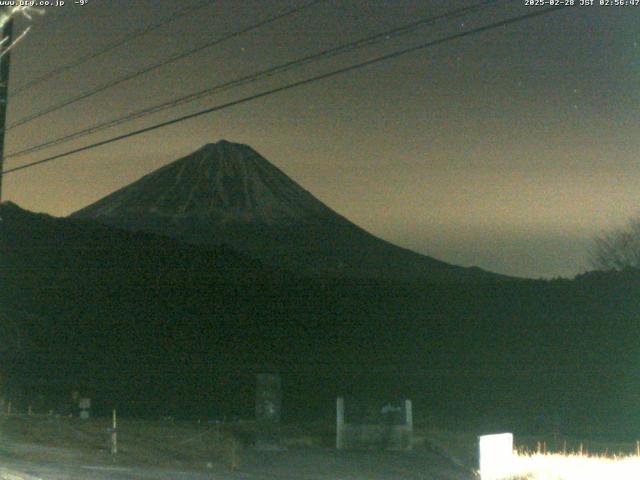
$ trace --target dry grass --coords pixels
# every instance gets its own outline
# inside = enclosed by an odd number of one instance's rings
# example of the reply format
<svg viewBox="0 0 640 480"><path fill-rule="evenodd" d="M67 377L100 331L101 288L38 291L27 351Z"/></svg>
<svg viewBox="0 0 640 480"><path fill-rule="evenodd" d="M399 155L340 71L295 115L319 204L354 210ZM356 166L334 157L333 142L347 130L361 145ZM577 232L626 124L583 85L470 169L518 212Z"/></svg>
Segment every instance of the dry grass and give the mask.
<svg viewBox="0 0 640 480"><path fill-rule="evenodd" d="M114 456L110 454L110 421L106 419L93 419L85 421L73 418L11 416L3 418L2 425L3 446L0 453L16 458L36 459L46 461L68 461L128 464L203 469L221 465L234 470L241 467L245 443L241 426L212 425L189 422L127 420L118 421L118 453Z"/></svg>
<svg viewBox="0 0 640 480"><path fill-rule="evenodd" d="M518 439L518 445L513 467L516 479L539 480L583 480L608 479L623 480L640 478L640 456L637 451L639 445L631 443L617 443L594 440L585 441L557 436L548 437L526 437Z"/></svg>
<svg viewBox="0 0 640 480"><path fill-rule="evenodd" d="M247 448L255 443L256 423L247 421L224 424L214 424L179 421L169 419L152 421L125 419L118 419L118 453L114 456L110 454L110 419L95 418L85 421L75 418L48 416L23 416L0 416L0 430L5 441L0 445L0 455L23 459L57 462L73 462L99 464L137 465L204 470L221 468L234 470L241 469L247 454ZM335 448L335 425L327 422L309 422L304 424L282 424L281 429L281 445L289 449Z"/></svg>
<svg viewBox="0 0 640 480"><path fill-rule="evenodd" d="M127 465L147 465L162 468L183 468L196 470L215 469L241 469L246 448L254 442L256 430L255 422L238 422L224 425L174 421L149 421L120 419L118 433L118 455L110 455L110 421L106 419L92 419L87 421L71 418L16 416L0 417L0 427L3 439L0 449L0 455L33 461L97 463ZM600 442L580 442L574 439L551 437L518 437L519 450L514 457L511 480L623 480L640 478L640 456L635 456L636 444L615 444ZM453 432L441 427L421 426L415 429L414 446L434 451L469 471L478 467L478 438L475 432ZM308 423L295 425L283 425L281 430L282 446L293 449L315 449L335 446L335 426L327 423ZM0 480L16 480L11 473L0 470Z"/></svg>
<svg viewBox="0 0 640 480"><path fill-rule="evenodd" d="M640 476L640 456L595 456L583 454L536 453L534 454L518 454L514 456L511 479L544 480L601 480L605 479L626 480L637 480Z"/></svg>
<svg viewBox="0 0 640 480"><path fill-rule="evenodd" d="M15 472L0 466L0 480L43 480L39 477L37 477L23 473Z"/></svg>
<svg viewBox="0 0 640 480"><path fill-rule="evenodd" d="M556 435L519 437L516 439L518 445L512 469L512 476L507 480L640 480L640 456L637 452L639 446L635 443L617 443L594 440L583 440ZM478 434L469 432L453 432L445 428L433 426L423 426L416 429L415 440L417 444L421 444L469 470L478 468Z"/></svg>
<svg viewBox="0 0 640 480"><path fill-rule="evenodd" d="M282 446L289 448L335 448L336 435L335 424L322 422L309 422L304 424L286 424L282 426L281 432Z"/></svg>
<svg viewBox="0 0 640 480"><path fill-rule="evenodd" d="M478 464L478 439L476 433L450 431L440 427L423 427L414 429L414 445L418 447L422 446L450 460L455 464L468 470L476 468Z"/></svg>

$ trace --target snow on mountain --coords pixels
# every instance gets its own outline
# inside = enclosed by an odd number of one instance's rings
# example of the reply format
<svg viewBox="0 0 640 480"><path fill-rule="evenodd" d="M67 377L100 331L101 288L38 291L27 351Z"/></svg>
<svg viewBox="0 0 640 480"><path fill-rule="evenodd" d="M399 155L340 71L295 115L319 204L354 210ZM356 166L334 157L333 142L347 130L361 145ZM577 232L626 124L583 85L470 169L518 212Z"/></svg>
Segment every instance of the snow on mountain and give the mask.
<svg viewBox="0 0 640 480"><path fill-rule="evenodd" d="M74 213L71 217L94 220L120 228L153 232L192 243L211 245L225 244L268 265L314 275L401 280L454 281L473 281L505 278L479 269L458 267L393 245L370 234L326 206L249 146L222 141L209 144L189 155L148 174L137 181Z"/></svg>
<svg viewBox="0 0 640 480"><path fill-rule="evenodd" d="M243 223L258 223L268 225L307 221L314 218L332 215L332 211L248 146L221 141L215 144L209 144L185 157L143 177L138 181L75 213L75 217L110 218L129 216L151 215L177 220L189 217L213 220L221 224L236 222Z"/></svg>

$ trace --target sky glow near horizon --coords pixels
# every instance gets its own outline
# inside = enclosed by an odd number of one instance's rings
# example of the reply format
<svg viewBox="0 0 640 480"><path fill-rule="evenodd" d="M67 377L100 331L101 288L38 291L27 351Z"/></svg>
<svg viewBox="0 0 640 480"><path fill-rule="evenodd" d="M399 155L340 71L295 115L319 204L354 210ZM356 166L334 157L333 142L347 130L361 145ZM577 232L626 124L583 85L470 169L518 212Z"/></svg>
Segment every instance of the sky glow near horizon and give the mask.
<svg viewBox="0 0 640 480"><path fill-rule="evenodd" d="M639 210L640 178L637 157L640 150L640 88L640 7L574 7L543 17L466 38L180 124L5 177L4 197L27 209L64 216L207 143L223 139L248 144L326 204L370 232L396 244L459 265L476 265L496 272L529 277L571 276L587 270L590 239L604 229L620 225ZM471 2L340 0L321 3L291 18L223 44L8 132L6 153L233 78ZM275 0L266 7L256 0L220 1L28 92L9 99L9 123L155 61L303 2ZM10 89L158 20L179 7L177 1L115 1L48 9L45 15L34 18L30 35L13 51ZM30 156L6 161L7 168L338 67L531 10L518 1L457 21L451 21L381 44L168 111Z"/></svg>

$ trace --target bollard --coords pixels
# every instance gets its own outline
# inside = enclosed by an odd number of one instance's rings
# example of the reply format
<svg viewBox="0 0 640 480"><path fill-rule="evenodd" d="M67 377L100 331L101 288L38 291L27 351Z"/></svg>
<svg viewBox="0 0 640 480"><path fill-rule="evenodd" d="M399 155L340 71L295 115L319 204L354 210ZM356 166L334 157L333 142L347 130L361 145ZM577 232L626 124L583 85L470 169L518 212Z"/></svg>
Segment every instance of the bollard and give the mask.
<svg viewBox="0 0 640 480"><path fill-rule="evenodd" d="M112 413L112 419L111 442L111 454L113 455L117 454L117 423L116 410L114 409Z"/></svg>
<svg viewBox="0 0 640 480"><path fill-rule="evenodd" d="M345 427L344 404L344 397L338 397L336 404L336 449L340 450L344 448L344 431Z"/></svg>

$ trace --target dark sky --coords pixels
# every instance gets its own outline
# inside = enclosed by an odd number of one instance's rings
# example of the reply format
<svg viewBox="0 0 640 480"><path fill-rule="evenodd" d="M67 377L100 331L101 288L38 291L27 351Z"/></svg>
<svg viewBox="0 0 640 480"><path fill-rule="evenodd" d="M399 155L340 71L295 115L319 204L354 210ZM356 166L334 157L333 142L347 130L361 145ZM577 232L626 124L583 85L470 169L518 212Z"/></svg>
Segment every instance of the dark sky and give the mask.
<svg viewBox="0 0 640 480"><path fill-rule="evenodd" d="M590 239L603 229L623 223L636 212L640 188L640 170L636 164L640 143L640 7L576 7L461 39L349 73L7 176L4 183L4 197L28 209L63 216L208 143L224 139L249 144L329 206L371 232L389 241L455 264L474 265L502 273L534 277L568 276L587 270ZM8 132L7 153L149 106L336 45L474 2L463 1L369 0L328 0L293 16L224 43ZM221 0L22 94L10 97L9 123L130 72L304 2L292 0ZM68 0L66 7L48 8L44 16L34 18L32 32L13 51L11 88L97 49L196 1L158 0L91 0L81 7ZM8 168L147 125L402 48L534 10L521 0L486 8L482 13L420 29L412 34L214 96L39 153L6 161Z"/></svg>

